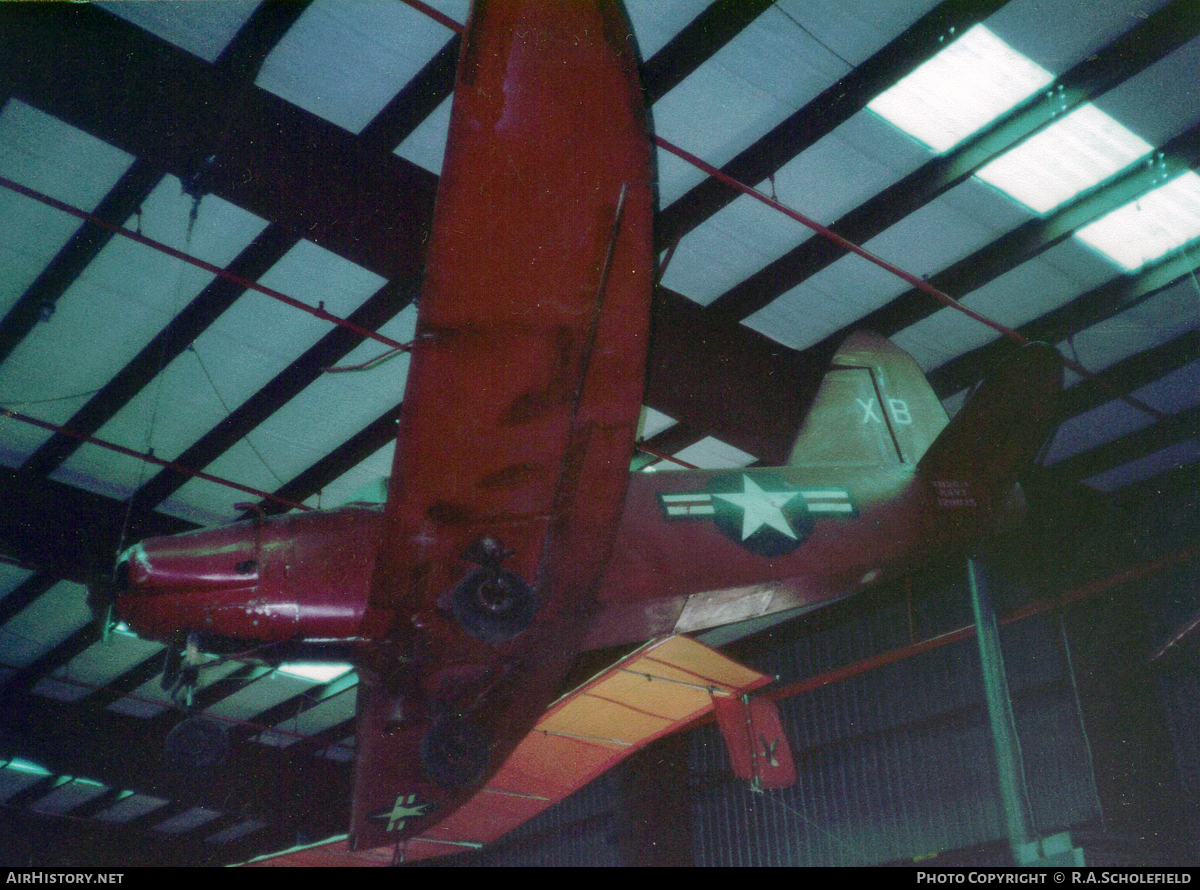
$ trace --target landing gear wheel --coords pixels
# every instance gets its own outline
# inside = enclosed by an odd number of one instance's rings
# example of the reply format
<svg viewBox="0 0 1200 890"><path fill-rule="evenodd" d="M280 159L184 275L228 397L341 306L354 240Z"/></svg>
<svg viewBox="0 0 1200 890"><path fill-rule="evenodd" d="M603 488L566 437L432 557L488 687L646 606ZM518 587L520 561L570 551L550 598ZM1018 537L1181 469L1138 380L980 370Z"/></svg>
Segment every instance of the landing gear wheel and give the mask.
<svg viewBox="0 0 1200 890"><path fill-rule="evenodd" d="M467 719L458 715L441 715L433 720L421 743L420 758L423 771L430 780L440 785L455 788L465 787L474 784L482 775L487 764L489 749L489 738Z"/></svg>
<svg viewBox="0 0 1200 890"><path fill-rule="evenodd" d="M182 771L193 772L208 769L223 761L229 749L228 739L222 725L212 720L194 715L184 720L171 730L165 741L164 758L168 765Z"/></svg>
<svg viewBox="0 0 1200 890"><path fill-rule="evenodd" d="M536 610L536 598L531 587L516 573L497 567L484 567L473 571L452 591L452 608L455 619L469 633L485 642L500 643L514 638L532 624Z"/></svg>

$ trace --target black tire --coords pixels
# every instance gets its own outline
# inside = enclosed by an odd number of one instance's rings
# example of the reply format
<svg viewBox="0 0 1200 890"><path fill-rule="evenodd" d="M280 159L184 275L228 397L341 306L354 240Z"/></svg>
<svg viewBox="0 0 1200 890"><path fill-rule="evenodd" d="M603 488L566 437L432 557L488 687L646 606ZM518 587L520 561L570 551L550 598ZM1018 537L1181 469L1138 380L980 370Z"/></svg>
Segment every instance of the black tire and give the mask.
<svg viewBox="0 0 1200 890"><path fill-rule="evenodd" d="M434 718L422 740L420 748L421 765L425 775L432 781L445 787L460 788L470 786L481 778L487 765L489 754L489 738L466 718L458 715L442 715Z"/></svg>
<svg viewBox="0 0 1200 890"><path fill-rule="evenodd" d="M221 763L228 753L229 745L224 728L215 721L194 715L184 720L172 729L165 740L164 759L169 766L185 772L194 772L209 769Z"/></svg>
<svg viewBox="0 0 1200 890"><path fill-rule="evenodd" d="M455 618L464 630L485 642L502 643L517 636L532 624L536 611L536 598L531 587L516 573L500 568L480 568L473 571L454 588L452 595L452 609Z"/></svg>

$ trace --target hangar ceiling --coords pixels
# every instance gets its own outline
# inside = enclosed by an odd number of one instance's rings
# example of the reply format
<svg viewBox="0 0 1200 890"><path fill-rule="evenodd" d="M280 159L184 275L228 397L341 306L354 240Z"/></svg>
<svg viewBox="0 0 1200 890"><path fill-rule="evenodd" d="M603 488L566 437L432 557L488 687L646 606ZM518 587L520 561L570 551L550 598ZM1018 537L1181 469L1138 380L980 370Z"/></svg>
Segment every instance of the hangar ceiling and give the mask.
<svg viewBox="0 0 1200 890"><path fill-rule="evenodd" d="M0 19L0 547L0 698L4 699L0 793L6 827L67 837L102 822L121 843L223 861L345 829L355 677L219 662L202 672L197 706L228 725L234 749L221 777L200 782L167 770L158 752L180 709L160 688L161 647L118 631L102 642L80 583L109 567L120 546L148 535L361 497L387 475L408 360L403 355L358 373L325 371L369 362L388 348L362 332L402 343L413 333L423 256L443 152L466 0L432 0L433 16L399 0L5 4ZM656 133L1031 338L1052 342L1096 377L1070 375L1062 422L1035 475L1048 488L1087 487L1097 501L1139 501L1195 485L1200 387L1200 256L1200 8L1190 0L896 0L628 0ZM920 362L950 412L1011 345L993 332L660 149L657 237L661 263L643 435L650 450L710 468L782 461L831 348L860 326L891 336ZM307 303L315 316L262 291Z"/></svg>

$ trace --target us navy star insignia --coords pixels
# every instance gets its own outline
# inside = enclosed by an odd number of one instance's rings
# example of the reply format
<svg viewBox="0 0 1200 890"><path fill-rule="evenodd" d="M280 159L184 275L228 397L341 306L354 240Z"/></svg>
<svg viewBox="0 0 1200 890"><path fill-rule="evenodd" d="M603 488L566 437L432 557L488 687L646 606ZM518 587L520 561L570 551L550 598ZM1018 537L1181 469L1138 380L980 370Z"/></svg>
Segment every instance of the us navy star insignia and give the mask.
<svg viewBox="0 0 1200 890"><path fill-rule="evenodd" d="M409 818L418 818L427 814L433 807L432 803L419 802L414 794L406 794L400 793L391 808L378 811L368 817L370 821L381 822L387 821L386 831L402 830Z"/></svg>
<svg viewBox="0 0 1200 890"><path fill-rule="evenodd" d="M765 473L720 475L712 479L704 491L661 493L657 496L665 518L669 520L711 518L721 532L754 553L765 556L779 556L794 550L807 538L817 517L854 517L857 513L849 491L837 487L800 488L784 479Z"/></svg>
<svg viewBox="0 0 1200 890"><path fill-rule="evenodd" d="M764 491L749 475L742 475L744 485L742 493L714 493L714 497L733 504L741 508L743 512L741 539L744 541L765 525L777 530L795 540L797 536L784 515L781 508L798 495L799 491Z"/></svg>

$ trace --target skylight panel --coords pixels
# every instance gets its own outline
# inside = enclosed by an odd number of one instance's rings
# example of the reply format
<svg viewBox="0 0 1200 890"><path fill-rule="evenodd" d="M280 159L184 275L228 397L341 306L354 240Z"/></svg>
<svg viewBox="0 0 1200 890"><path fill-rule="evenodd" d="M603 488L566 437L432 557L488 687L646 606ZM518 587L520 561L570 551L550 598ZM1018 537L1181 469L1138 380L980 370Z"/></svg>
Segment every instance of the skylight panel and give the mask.
<svg viewBox="0 0 1200 890"><path fill-rule="evenodd" d="M677 452L674 457L704 469L721 469L742 467L754 462L756 457L714 437L709 436ZM667 463L668 465L683 469L679 465Z"/></svg>
<svg viewBox="0 0 1200 890"><path fill-rule="evenodd" d="M269 53L254 84L353 133L360 132L454 35L446 27L408 5L390 0L359 0L353 3L336 0L317 0L307 8Z"/></svg>
<svg viewBox="0 0 1200 890"><path fill-rule="evenodd" d="M643 406L638 429L638 438L643 440L651 438L661 432L675 425L677 421L665 414L647 406Z"/></svg>
<svg viewBox="0 0 1200 890"><path fill-rule="evenodd" d="M441 102L395 149L394 153L426 169L435 174L440 175L444 158L444 152L448 136L453 98L453 94Z"/></svg>
<svg viewBox="0 0 1200 890"><path fill-rule="evenodd" d="M194 829L211 821L221 815L221 812L198 806L155 825L152 830L156 832L171 834L180 833Z"/></svg>
<svg viewBox="0 0 1200 890"><path fill-rule="evenodd" d="M101 8L134 24L210 62L214 62L259 5L259 0L224 0L218 3L181 2L177 0L120 0L120 2L104 2L96 4Z"/></svg>
<svg viewBox="0 0 1200 890"><path fill-rule="evenodd" d="M353 669L351 664L339 663L292 662L294 663L283 663L278 667L278 671L293 676L314 681L318 683L327 683L344 675Z"/></svg>
<svg viewBox="0 0 1200 890"><path fill-rule="evenodd" d="M1128 271L1132 271L1200 237L1200 175L1192 171L1187 171L1163 185L1120 207L1077 231L1076 237L1116 262Z"/></svg>
<svg viewBox="0 0 1200 890"><path fill-rule="evenodd" d="M866 107L938 152L945 152L982 128L1052 81L1053 75L1016 51L982 25L976 25L940 52L871 101Z"/></svg>
<svg viewBox="0 0 1200 890"><path fill-rule="evenodd" d="M1083 191L1101 182L1151 151L1154 147L1089 102L1035 134L981 168L976 176L1040 213L1046 213Z"/></svg>
<svg viewBox="0 0 1200 890"><path fill-rule="evenodd" d="M13 758L5 763L4 762L3 768L31 775L41 776L45 777L51 775L51 772L37 764L17 758Z"/></svg>

